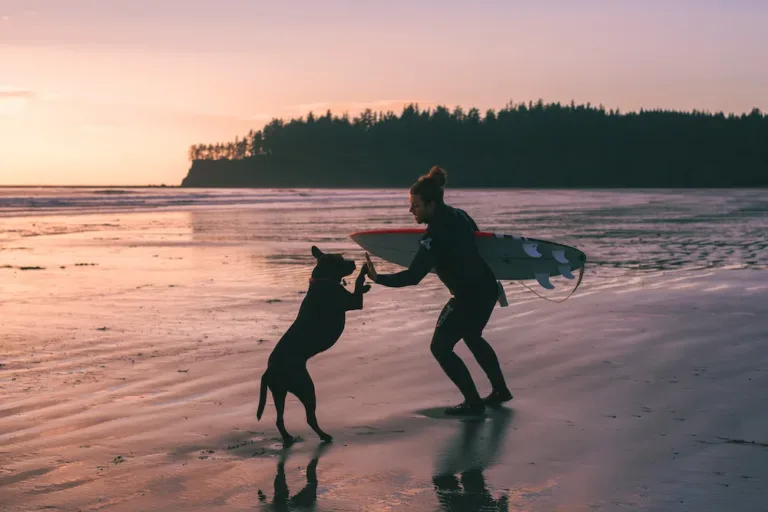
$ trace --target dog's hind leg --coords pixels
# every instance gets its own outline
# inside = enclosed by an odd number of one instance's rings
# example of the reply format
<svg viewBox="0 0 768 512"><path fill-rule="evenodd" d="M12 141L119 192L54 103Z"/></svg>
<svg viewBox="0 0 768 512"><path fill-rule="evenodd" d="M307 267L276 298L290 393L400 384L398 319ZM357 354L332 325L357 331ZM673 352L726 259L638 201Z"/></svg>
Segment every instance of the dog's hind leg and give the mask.
<svg viewBox="0 0 768 512"><path fill-rule="evenodd" d="M288 433L285 427L284 420L285 398L286 400L287 390L281 386L274 386L271 388L277 416L276 425L283 439L284 446L289 446L294 442L294 438Z"/></svg>
<svg viewBox="0 0 768 512"><path fill-rule="evenodd" d="M312 429L316 432L323 442L329 442L333 440L332 436L323 431L318 424L316 414L316 394L313 382L305 367L296 379L296 384L292 390L305 407L306 412L307 422Z"/></svg>

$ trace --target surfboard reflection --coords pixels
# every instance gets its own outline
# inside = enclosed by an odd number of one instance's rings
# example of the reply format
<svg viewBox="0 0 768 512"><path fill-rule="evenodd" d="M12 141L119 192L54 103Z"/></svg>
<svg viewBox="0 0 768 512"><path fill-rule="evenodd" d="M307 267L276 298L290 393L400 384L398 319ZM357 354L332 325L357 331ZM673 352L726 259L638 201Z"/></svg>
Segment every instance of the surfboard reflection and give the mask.
<svg viewBox="0 0 768 512"><path fill-rule="evenodd" d="M513 417L513 411L503 408L490 414L490 431L485 445L478 443L486 429L486 421L464 421L456 437L450 440L444 447L436 465L436 471L432 479L437 498L441 508L444 512L475 511L493 511L508 510L509 496L505 493L495 499L485 483L483 471L494 463Z"/></svg>
<svg viewBox="0 0 768 512"><path fill-rule="evenodd" d="M282 511L301 510L315 510L318 484L317 473L317 467L320 457L331 444L322 443L316 449L307 467L306 474L307 484L297 493L291 497L286 478L285 469L285 464L290 452L290 449L284 449L278 458L277 471L274 482L274 494L272 503L268 503L266 495L259 489L258 494L259 499L262 503L264 510Z"/></svg>

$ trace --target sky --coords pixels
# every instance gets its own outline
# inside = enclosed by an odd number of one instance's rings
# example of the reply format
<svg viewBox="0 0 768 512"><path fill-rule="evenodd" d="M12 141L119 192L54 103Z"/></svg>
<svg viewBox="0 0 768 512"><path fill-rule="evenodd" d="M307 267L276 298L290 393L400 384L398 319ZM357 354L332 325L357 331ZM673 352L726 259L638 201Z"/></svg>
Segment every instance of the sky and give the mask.
<svg viewBox="0 0 768 512"><path fill-rule="evenodd" d="M179 185L189 169L188 150L191 144L229 141L278 117L286 119L327 111L354 115L366 108L400 111L405 103L499 109L511 101L588 102L626 111L655 108L742 113L756 107L768 112L768 1L760 0L474 0L410 1L306 0L0 0L0 185Z"/></svg>

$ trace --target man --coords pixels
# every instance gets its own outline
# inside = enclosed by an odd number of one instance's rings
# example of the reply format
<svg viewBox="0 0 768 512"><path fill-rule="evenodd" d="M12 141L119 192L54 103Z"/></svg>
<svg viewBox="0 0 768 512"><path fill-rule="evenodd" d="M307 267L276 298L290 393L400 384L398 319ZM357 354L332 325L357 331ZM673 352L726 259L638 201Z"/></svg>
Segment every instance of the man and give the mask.
<svg viewBox="0 0 768 512"><path fill-rule="evenodd" d="M494 275L477 250L474 232L479 230L471 217L462 210L446 205L443 200L446 172L438 167L434 167L412 186L410 192L410 210L417 222L428 224L416 255L408 269L398 273L386 275L379 275L366 252L368 275L375 283L390 287L404 287L418 284L432 268L453 295L440 313L431 343L432 353L444 371L464 395L464 402L445 411L448 415L476 415L484 413L485 405L495 407L513 398L505 382L496 353L482 336L482 332L490 317L498 297L498 285ZM491 382L493 390L485 399L481 398L465 364L452 350L462 338Z"/></svg>

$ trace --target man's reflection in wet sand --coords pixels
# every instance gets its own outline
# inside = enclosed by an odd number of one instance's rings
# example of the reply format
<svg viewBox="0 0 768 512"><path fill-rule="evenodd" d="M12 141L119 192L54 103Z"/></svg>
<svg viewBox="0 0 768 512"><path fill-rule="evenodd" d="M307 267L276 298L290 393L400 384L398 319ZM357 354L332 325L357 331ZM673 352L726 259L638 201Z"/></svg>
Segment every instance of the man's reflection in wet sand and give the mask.
<svg viewBox="0 0 768 512"><path fill-rule="evenodd" d="M436 465L437 469L433 478L433 482L438 501L444 512L485 511L495 511L508 510L508 495L504 494L495 499L486 486L483 471L494 462L513 417L513 411L503 408L490 413L489 435L483 444L479 442L483 432L487 430L485 421L464 421L457 436L449 441L444 448Z"/></svg>

